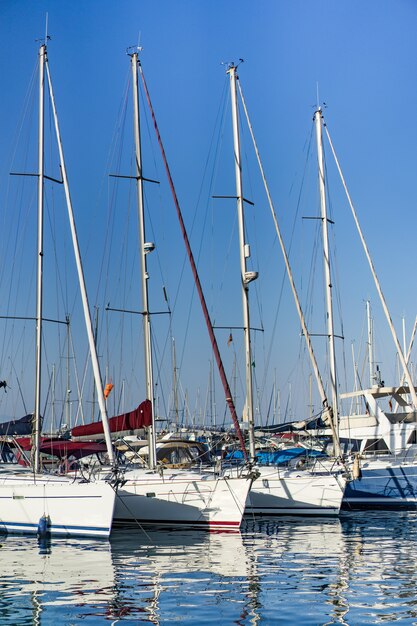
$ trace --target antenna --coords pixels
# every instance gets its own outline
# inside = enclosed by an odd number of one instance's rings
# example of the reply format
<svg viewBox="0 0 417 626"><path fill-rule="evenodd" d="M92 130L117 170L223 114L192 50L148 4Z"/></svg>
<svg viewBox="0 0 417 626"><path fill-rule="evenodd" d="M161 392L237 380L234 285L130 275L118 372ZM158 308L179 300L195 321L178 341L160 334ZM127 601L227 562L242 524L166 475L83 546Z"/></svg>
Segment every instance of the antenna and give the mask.
<svg viewBox="0 0 417 626"><path fill-rule="evenodd" d="M51 40L51 38L48 34L48 13L46 13L45 24L45 37L43 38L36 39L35 42L43 42L43 44L46 48L47 42L47 41Z"/></svg>

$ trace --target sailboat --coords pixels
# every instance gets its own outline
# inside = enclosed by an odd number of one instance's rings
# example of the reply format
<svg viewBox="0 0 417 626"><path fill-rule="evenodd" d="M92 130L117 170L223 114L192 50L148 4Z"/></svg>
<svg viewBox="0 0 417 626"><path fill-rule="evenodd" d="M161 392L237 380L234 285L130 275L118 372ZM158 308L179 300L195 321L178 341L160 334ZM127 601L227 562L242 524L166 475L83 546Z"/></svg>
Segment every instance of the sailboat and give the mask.
<svg viewBox="0 0 417 626"><path fill-rule="evenodd" d="M12 533L30 533L77 536L108 537L111 531L115 499L115 489L107 482L88 482L70 477L42 473L39 455L41 422L40 411L42 350L43 292L42 272L43 268L43 219L44 197L44 103L45 79L48 82L64 185L77 267L79 276L88 336L92 339L92 330L76 232L69 192L68 183L47 57L46 42L39 47L39 92L38 199L37 299L36 310L36 368L35 403L32 451L31 455L32 467L28 468L14 467L10 464L0 465L0 530ZM109 459L113 459L110 437L107 437ZM98 368L97 354L92 354L94 368ZM106 425L106 415L104 411L103 421Z"/></svg>
<svg viewBox="0 0 417 626"><path fill-rule="evenodd" d="M331 382L333 397L333 413L337 430L337 443L339 451L349 465L353 479L347 484L342 503L342 509L417 509L416 423L417 407L416 393L408 367L408 363L412 342L405 357L399 344L377 276L351 199L326 125L326 133L359 234L404 371L404 378L398 386L386 386L373 370L372 333L369 304L367 302L370 387L340 394L340 400L360 401L364 411L342 415L338 412L334 342L330 343L331 365ZM325 212L325 182L322 143L323 113L319 106L314 117L316 130L323 229L327 223ZM323 232L325 262L327 266L326 283L327 287L328 333L330 339L333 334L331 308L331 286L327 234ZM334 431L312 424L307 429L309 434L315 436L332 435ZM393 410L394 403L398 406Z"/></svg>
<svg viewBox="0 0 417 626"><path fill-rule="evenodd" d="M251 481L251 476L237 476L236 473L220 474L210 470L204 471L178 468L164 469L157 465L156 448L156 433L154 421L154 396L151 331L151 318L148 302L148 279L147 256L155 246L146 241L143 199L143 185L139 103L138 70L140 63L137 49L130 54L131 58L136 174L141 270L142 311L144 338L144 349L147 402L150 408L150 420L147 425L148 443L148 468L127 469L123 477L123 483L118 491L114 516L115 524L137 523L151 525L184 526L201 527L211 529L236 529L240 526Z"/></svg>
<svg viewBox="0 0 417 626"><path fill-rule="evenodd" d="M398 386L387 386L381 378L381 372L373 370L372 343L372 325L370 317L370 304L368 300L367 310L369 333L369 341L368 345L370 374L369 386L349 392L341 394L341 399L353 403L357 408L340 417L339 431L341 443L354 458L354 463L357 468L356 478L345 492L343 508L350 509L417 509L417 466L416 459L417 449L416 440L417 428L416 419L417 413L410 405L410 389L402 380Z"/></svg>
<svg viewBox="0 0 417 626"><path fill-rule="evenodd" d="M258 277L258 273L247 269L247 260L250 255L250 248L245 239L242 174L237 98L237 66L230 64L228 68L230 83L234 145L234 153L240 258L245 352L247 428L249 437L249 450L251 462L255 464L258 475L253 483L249 494L245 513L252 515L284 515L288 514L311 515L338 515L339 513L346 484L343 468L335 463L331 471L318 465L316 469L295 470L285 469L275 466L256 465L255 429L253 414L252 373L249 297L249 284Z"/></svg>

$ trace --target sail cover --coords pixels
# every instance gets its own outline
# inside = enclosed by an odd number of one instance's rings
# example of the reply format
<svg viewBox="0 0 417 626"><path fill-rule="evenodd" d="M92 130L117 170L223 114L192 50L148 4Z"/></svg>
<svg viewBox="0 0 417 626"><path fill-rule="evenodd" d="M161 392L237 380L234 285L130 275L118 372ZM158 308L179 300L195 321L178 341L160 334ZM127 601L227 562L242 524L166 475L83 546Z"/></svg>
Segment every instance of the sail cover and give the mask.
<svg viewBox="0 0 417 626"><path fill-rule="evenodd" d="M15 435L29 435L32 431L32 426L33 416L34 415L30 414L16 420L11 420L0 424L0 436Z"/></svg>
<svg viewBox="0 0 417 626"><path fill-rule="evenodd" d="M135 409L129 412L113 417L109 419L109 428L112 433L131 431L137 430L152 425L152 405L150 400L146 399ZM75 427L71 429L71 434L73 438L83 437L94 437L98 435L104 434L102 421L88 424Z"/></svg>

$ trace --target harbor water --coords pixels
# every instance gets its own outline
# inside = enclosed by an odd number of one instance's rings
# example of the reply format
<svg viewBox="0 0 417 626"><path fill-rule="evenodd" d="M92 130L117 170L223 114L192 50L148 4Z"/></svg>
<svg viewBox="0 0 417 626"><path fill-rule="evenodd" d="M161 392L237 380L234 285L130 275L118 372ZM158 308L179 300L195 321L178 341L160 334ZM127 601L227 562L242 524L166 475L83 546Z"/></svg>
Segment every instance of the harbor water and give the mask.
<svg viewBox="0 0 417 626"><path fill-rule="evenodd" d="M245 520L240 533L209 533L180 530L144 530L139 528L115 530L109 541L57 539L39 541L36 537L2 536L0 549L1 569L0 624L13 626L54 624L67 625L127 624L188 625L218 624L227 625L281 624L314 625L417 624L417 514L409 512L344 513L339 519L302 519L290 518Z"/></svg>

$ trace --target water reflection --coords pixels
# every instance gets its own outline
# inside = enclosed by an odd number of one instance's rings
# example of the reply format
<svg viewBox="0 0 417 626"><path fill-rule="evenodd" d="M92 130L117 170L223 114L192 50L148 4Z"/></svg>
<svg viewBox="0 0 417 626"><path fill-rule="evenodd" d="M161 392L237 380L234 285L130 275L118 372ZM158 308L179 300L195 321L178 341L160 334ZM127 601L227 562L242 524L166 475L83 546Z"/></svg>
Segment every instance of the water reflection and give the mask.
<svg viewBox="0 0 417 626"><path fill-rule="evenodd" d="M146 532L117 532L111 538L113 562L117 573L118 603L126 615L126 606L131 616L138 618L145 611L141 619L155 624L166 623L172 615L181 615L181 623L196 623L196 617L205 605L208 611L215 611L215 620L219 619L218 610L222 610L222 616L227 619L226 623L239 623L240 608L251 566L241 533L230 533L208 534L195 531L162 531Z"/></svg>
<svg viewBox="0 0 417 626"><path fill-rule="evenodd" d="M417 615L416 585L417 573L413 550L417 537L415 513L348 513L339 520L309 520L291 519L246 521L240 534L208 534L190 531L116 531L108 541L54 539L40 544L35 538L4 537L0 539L0 565L2 573L0 591L1 624L74 624L120 623L129 624L211 624L215 623L245 625L268 624L370 624L399 621L405 624L415 624Z"/></svg>
<svg viewBox="0 0 417 626"><path fill-rule="evenodd" d="M71 541L63 539L39 542L33 537L2 537L0 548L1 589L0 594L0 612L2 624L36 624L51 623L61 615L63 624L72 615L94 612L98 615L105 611L109 595L113 591L114 575L109 542L81 540L75 544Z"/></svg>

